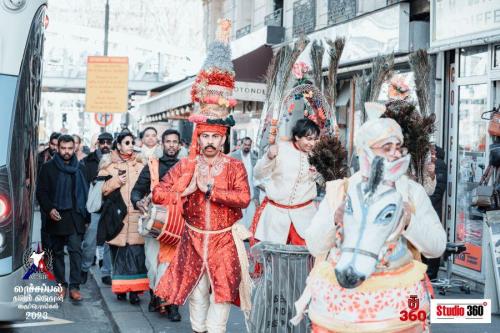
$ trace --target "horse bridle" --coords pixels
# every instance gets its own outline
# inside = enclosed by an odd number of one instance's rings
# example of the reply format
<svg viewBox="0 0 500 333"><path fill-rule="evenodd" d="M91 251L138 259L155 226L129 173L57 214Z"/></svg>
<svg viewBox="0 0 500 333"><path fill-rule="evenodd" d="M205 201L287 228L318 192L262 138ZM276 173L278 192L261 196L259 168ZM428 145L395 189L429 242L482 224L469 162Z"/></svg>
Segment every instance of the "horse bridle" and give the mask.
<svg viewBox="0 0 500 333"><path fill-rule="evenodd" d="M404 229L402 226L405 222L404 211L399 218L399 220L394 229L385 242L383 248L386 248L386 250L382 255L372 252L360 249L353 248L349 247L342 247L343 235L343 221L338 223L335 220L334 226L335 224L336 243L336 247L342 252L347 252L364 255L372 258L379 262L377 265L377 268L386 267L388 264L388 258L392 253L398 242L401 236Z"/></svg>
<svg viewBox="0 0 500 333"><path fill-rule="evenodd" d="M344 252L349 252L363 255L371 257L375 259L376 260L378 260L379 256L379 255L372 252L360 249L345 247L346 248L341 248L341 251Z"/></svg>

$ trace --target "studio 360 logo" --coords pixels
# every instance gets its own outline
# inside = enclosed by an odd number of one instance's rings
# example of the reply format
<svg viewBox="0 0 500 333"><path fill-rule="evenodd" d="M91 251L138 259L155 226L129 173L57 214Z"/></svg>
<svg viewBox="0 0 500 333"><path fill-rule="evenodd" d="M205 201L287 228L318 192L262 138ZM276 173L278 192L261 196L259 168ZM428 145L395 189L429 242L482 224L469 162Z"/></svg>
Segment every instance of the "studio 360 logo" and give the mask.
<svg viewBox="0 0 500 333"><path fill-rule="evenodd" d="M476 324L481 323L491 323L491 299L431 299L431 323L472 323Z"/></svg>

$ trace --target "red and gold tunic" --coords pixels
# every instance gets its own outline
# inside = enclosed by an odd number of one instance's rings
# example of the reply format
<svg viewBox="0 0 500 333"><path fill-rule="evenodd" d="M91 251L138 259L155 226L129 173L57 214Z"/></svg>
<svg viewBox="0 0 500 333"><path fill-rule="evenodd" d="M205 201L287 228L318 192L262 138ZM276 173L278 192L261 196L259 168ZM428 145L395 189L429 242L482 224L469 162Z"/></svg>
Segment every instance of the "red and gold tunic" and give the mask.
<svg viewBox="0 0 500 333"><path fill-rule="evenodd" d="M186 224L176 253L168 269L161 279L156 290L155 294L164 299L170 304L183 304L197 284L203 273L208 274L216 303L229 302L235 302L238 298L238 290L241 279L241 269L235 244L231 231L231 226L243 217L241 209L247 207L250 201L250 192L245 169L243 163L233 158L220 154L211 166L200 155L194 161L187 158L181 159L163 178L160 183L153 191L153 202L164 205L179 199L179 193L186 190L187 184L195 172L198 177L214 178L213 186L209 200L197 187L191 194L182 198L183 214Z"/></svg>

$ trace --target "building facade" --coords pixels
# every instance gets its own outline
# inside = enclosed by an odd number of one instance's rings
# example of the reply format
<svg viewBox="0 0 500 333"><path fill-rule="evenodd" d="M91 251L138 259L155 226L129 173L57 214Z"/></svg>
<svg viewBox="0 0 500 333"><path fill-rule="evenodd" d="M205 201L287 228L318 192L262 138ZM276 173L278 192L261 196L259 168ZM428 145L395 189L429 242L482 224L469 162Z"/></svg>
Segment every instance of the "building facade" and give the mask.
<svg viewBox="0 0 500 333"><path fill-rule="evenodd" d="M444 217L450 241L465 242L468 249L454 260L454 272L477 282L480 288L488 278L486 272L493 265L488 256L488 237L482 212L471 206L471 192L479 183L481 177L489 162L489 146L494 139L487 134L488 121L482 118L483 113L500 104L500 1L471 1L431 0L431 17L430 52L436 55L435 105L437 114L441 116L439 138L447 154L448 178Z"/></svg>
<svg viewBox="0 0 500 333"><path fill-rule="evenodd" d="M239 102L233 111L238 124L233 128L231 142L235 143L237 138L247 136L256 139L259 121L265 95L264 77L274 51L285 43L291 43L301 35L307 35L310 40L332 38L343 36L347 41L341 63L340 75L341 81L337 108L339 112L339 122L345 138L349 135L348 110L352 108L350 83L354 75L368 67L373 57L382 54L395 54L397 69L411 81L406 55L411 51L428 47L429 35L429 6L427 1L367 0L203 0L205 47L215 38L218 19L223 17L231 19L233 23L232 55L236 73L236 86L235 97ZM174 127L179 126L189 115L193 107L189 100L190 79L185 80L140 105L138 113L148 123L170 119ZM310 62L307 48L299 60Z"/></svg>
<svg viewBox="0 0 500 333"><path fill-rule="evenodd" d="M487 280L486 268L492 266L487 256L487 240L483 215L471 205L471 191L477 185L488 163L490 145L492 140L487 131L488 121L481 118L483 113L500 104L500 1L438 0L425 1L369 0L204 0L204 31L207 44L214 39L218 18L225 17L233 20L233 36L232 47L237 79L240 85L254 88L248 96L240 96L235 112L239 124L235 129L232 140L247 135L255 138L265 92L258 87L265 89L263 75L273 52L282 45L293 42L303 33L312 41L345 37L346 45L340 61L337 106L337 118L344 138L352 137L350 132L355 130L353 77L365 69L369 69L371 60L378 55L394 54L396 75L403 77L410 87L414 87L413 76L408 63L408 53L426 48L432 59L430 110L435 113L437 121L434 141L445 150L448 169L448 184L443 207L442 220L450 242L465 242L468 250L453 260L453 272L475 283L474 288L481 290ZM150 113L150 117L169 119L172 115L186 117L192 110L188 93L184 92L183 102L176 102L167 94L162 98L173 103L170 110L163 108L163 113ZM310 63L308 48L298 59ZM387 85L383 86L379 100L387 99ZM177 87L171 87L171 95L177 94L181 84ZM184 89L189 89L192 82L186 81ZM323 66L328 66L326 54Z"/></svg>

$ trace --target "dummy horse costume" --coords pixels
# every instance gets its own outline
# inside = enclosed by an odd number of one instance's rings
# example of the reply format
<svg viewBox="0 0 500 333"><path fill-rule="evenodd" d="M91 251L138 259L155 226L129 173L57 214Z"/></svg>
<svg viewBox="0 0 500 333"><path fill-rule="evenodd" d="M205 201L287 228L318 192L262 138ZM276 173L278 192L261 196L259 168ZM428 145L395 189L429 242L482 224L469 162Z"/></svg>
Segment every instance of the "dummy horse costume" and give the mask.
<svg viewBox="0 0 500 333"><path fill-rule="evenodd" d="M425 332L427 324L425 318L421 321L400 321L401 311L409 311L409 299L427 314L430 307L430 297L424 281L426 266L413 259L406 240L402 235L407 219L404 208L405 202L411 203L411 198L405 198L396 188L396 181L406 173L411 157L408 155L392 163L380 157L373 157L371 164L366 157L360 163L369 163L370 176L366 179L358 173L348 179L334 181L329 185L340 203L335 213L335 244L324 261L318 260L308 279L306 290L296 305L299 314L291 322L297 324L310 300L308 314L315 327L314 332Z"/></svg>

